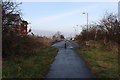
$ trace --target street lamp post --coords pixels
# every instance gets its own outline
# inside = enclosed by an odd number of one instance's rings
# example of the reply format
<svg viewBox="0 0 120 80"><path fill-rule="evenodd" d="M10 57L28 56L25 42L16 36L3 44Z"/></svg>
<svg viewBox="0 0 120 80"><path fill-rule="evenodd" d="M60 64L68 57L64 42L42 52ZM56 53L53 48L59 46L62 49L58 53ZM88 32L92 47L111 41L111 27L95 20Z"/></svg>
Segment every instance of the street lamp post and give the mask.
<svg viewBox="0 0 120 80"><path fill-rule="evenodd" d="M86 14L87 16L87 32L88 30L88 13L83 12L83 14Z"/></svg>
<svg viewBox="0 0 120 80"><path fill-rule="evenodd" d="M86 34L87 37L87 41L88 39L88 13L83 12L83 14L86 14L87 16L87 36ZM88 45L90 44L86 41L87 44L85 45L89 44Z"/></svg>

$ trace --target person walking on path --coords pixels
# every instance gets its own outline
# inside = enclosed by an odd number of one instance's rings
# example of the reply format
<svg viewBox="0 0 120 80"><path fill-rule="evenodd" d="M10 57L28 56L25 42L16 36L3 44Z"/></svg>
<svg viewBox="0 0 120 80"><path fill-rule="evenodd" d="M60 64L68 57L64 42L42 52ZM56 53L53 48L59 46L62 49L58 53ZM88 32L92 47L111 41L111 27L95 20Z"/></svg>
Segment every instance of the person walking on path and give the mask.
<svg viewBox="0 0 120 80"><path fill-rule="evenodd" d="M65 50L66 48L66 40L65 42Z"/></svg>

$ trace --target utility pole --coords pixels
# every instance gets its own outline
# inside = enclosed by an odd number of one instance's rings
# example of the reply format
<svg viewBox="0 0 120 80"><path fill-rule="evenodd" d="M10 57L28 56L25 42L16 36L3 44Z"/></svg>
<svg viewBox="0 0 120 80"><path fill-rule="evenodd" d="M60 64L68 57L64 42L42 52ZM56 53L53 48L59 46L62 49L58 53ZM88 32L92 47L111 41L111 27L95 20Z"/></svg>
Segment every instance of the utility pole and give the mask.
<svg viewBox="0 0 120 80"><path fill-rule="evenodd" d="M87 16L87 30L86 39L86 43L85 41L86 46L89 46L88 37L88 13L83 12L83 14L86 14Z"/></svg>

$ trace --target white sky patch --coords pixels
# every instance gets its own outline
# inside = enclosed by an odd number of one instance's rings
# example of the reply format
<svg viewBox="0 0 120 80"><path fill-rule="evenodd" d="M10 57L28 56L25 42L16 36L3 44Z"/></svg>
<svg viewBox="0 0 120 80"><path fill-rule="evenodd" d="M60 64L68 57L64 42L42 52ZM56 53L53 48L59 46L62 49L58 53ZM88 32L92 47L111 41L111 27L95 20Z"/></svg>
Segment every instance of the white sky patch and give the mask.
<svg viewBox="0 0 120 80"><path fill-rule="evenodd" d="M83 12L84 12L88 13L86 12L91 12L93 10L97 8L97 3L96 5L88 6L87 6L83 8L81 8L67 12L60 14L52 15L47 17L41 18L38 17L38 18L32 21L33 23L38 24L42 24L56 21L60 19L62 19L66 17L78 14L81 14L81 16ZM88 11L86 11L86 10L87 10Z"/></svg>
<svg viewBox="0 0 120 80"><path fill-rule="evenodd" d="M24 2L119 2L119 0L17 0L15 1Z"/></svg>
<svg viewBox="0 0 120 80"><path fill-rule="evenodd" d="M50 22L61 19L68 16L75 15L76 13L80 13L80 9L78 10L77 10L65 13L61 14L54 15L42 18L37 20L39 23L45 23Z"/></svg>

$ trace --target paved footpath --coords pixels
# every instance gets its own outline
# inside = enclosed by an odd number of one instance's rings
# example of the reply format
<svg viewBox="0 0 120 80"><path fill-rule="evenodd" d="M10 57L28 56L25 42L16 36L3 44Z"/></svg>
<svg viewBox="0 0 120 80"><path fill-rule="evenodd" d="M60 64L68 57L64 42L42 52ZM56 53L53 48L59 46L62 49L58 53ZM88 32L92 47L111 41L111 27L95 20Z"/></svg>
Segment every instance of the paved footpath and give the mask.
<svg viewBox="0 0 120 80"><path fill-rule="evenodd" d="M64 41L58 42L52 45L54 47L59 49L58 54L55 58L55 60L51 65L50 70L46 76L44 77L49 78L94 78L94 76L91 72L91 71L88 67L88 66L84 60L79 56L78 56L74 50L72 48L80 46L78 44L71 41L67 41L63 40ZM66 43L67 48L65 50L65 41Z"/></svg>

